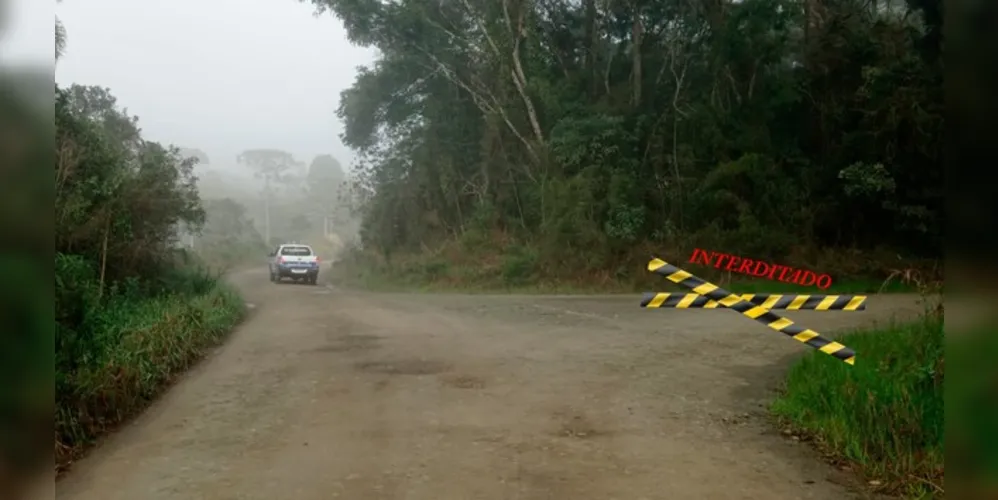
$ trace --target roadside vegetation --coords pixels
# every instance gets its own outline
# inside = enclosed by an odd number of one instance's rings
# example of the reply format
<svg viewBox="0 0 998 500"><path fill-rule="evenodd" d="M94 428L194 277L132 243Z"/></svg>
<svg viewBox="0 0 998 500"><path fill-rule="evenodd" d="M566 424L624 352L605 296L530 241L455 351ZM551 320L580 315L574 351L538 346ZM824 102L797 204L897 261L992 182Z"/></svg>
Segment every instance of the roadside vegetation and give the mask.
<svg viewBox="0 0 998 500"><path fill-rule="evenodd" d="M211 347L219 343L244 314L242 299L219 279L219 274L207 264L231 263L242 253L264 245L250 236L235 240L222 250L196 255L180 248L179 227L198 232L205 226L238 235L223 226L229 218L240 223L238 208L224 201L204 203L199 195L193 169L197 159L182 155L180 150L143 139L136 119L121 108L107 88L73 85L67 88L55 87L55 322L54 363L55 373L54 450L57 469L63 469L102 436L138 412ZM65 33L58 29L57 40Z"/></svg>
<svg viewBox="0 0 998 500"><path fill-rule="evenodd" d="M120 106L109 88L73 84L55 88L55 224L55 458L60 471L107 433L143 409L173 381L227 335L245 313L242 298L221 279L225 273L262 265L271 246L293 240L311 243L325 257L331 258L342 244L335 232L356 232L337 195L345 177L339 162L330 155L318 155L307 165L288 152L272 149L248 149L234 159L213 158L199 148L168 146L143 138L137 119ZM67 29L56 19L56 60L66 49Z"/></svg>
<svg viewBox="0 0 998 500"><path fill-rule="evenodd" d="M403 2L311 0L317 7L335 12L355 42L378 49L381 55L343 94L338 114L345 123L344 142L359 153L357 177L346 196L363 221L347 274L362 266L367 277L440 287L633 288L644 282L649 255L684 263L695 246L829 274L839 283L879 284L896 270L916 268L927 274L941 254L942 139L941 3L936 0L812 2L765 0L706 2L497 1Z"/></svg>
<svg viewBox="0 0 998 500"><path fill-rule="evenodd" d="M209 268L220 270L233 270L254 265L259 266L267 254L267 247L252 218L249 217L246 207L230 197L221 199L206 199L203 204L206 216L199 234L191 237L194 254Z"/></svg>
<svg viewBox="0 0 998 500"><path fill-rule="evenodd" d="M389 263L372 253L348 248L332 268L333 279L342 285L378 290L438 291L540 293L630 293L648 291L689 292L644 270L651 255L662 256L650 245L633 254L632 263L615 269L574 275L568 270L541 269L536 251L513 246L500 251L491 248L478 254L468 250L398 256ZM882 261L868 259L867 267L832 283L828 289L749 277L688 264L684 258L673 260L676 264L720 286L737 293L798 293L802 294L917 293L916 287L896 279L874 279L867 276L892 275L883 270L882 263L891 259L884 256ZM905 265L918 265L931 270L935 263L927 259L910 259ZM855 261L848 265L852 270L858 267ZM678 251L669 255L684 255Z"/></svg>
<svg viewBox="0 0 998 500"><path fill-rule="evenodd" d="M809 353L791 368L782 394L771 407L788 433L811 440L832 460L855 468L876 491L903 495L907 498L941 498L944 491L944 341L942 312L927 304L928 310L916 321L896 323L840 335L837 339L859 352L855 366L847 366L819 352Z"/></svg>

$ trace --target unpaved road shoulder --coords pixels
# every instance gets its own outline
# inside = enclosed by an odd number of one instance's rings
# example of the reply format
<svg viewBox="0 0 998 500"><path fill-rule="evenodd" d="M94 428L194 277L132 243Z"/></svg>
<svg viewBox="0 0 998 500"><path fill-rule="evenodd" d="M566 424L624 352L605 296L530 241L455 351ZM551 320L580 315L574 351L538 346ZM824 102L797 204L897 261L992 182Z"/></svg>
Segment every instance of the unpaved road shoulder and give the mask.
<svg viewBox="0 0 998 500"><path fill-rule="evenodd" d="M840 499L852 496L835 470L819 462L807 447L779 437L768 422L764 409L788 362L807 348L732 312L720 310L641 310L636 297L561 297L373 294L317 287L269 284L264 273L248 272L237 277L255 308L254 316L221 348L133 423L108 440L56 485L58 498L103 500L206 499L624 499ZM911 296L872 297L865 313L793 312L789 316L819 331L865 324L918 310Z"/></svg>

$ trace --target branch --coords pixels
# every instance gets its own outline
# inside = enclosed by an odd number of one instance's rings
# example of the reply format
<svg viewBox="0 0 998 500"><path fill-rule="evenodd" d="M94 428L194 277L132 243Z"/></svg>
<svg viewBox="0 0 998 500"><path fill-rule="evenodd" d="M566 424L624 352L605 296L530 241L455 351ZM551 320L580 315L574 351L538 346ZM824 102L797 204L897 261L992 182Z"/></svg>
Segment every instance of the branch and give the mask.
<svg viewBox="0 0 998 500"><path fill-rule="evenodd" d="M672 104L674 109L677 113L685 118L689 116L686 113L679 109L678 104L680 94L688 66L688 61L683 61L681 72L677 73L675 66L676 61L675 50L671 50L672 56L670 60L670 68L673 75L676 86L674 93Z"/></svg>
<svg viewBox="0 0 998 500"><path fill-rule="evenodd" d="M517 29L515 34L509 24L508 0L503 0L503 6L504 12L510 31L510 35L514 37L514 45L512 51L512 57L514 69L512 73L514 82L526 108L527 113L537 140L542 146L545 142L544 136L538 120L536 110L531 100L526 91L527 83L519 55L520 42L525 35L524 21L525 17L524 8L521 6L518 13L517 22Z"/></svg>
<svg viewBox="0 0 998 500"><path fill-rule="evenodd" d="M446 64L430 51L416 44L411 44L414 48L430 59L441 73L451 82L468 92L480 110L487 114L492 113L499 115L512 133L523 143L532 160L539 163L540 159L534 148L526 138L513 124L501 102L496 96L489 91L485 85L476 85L477 89L472 87L470 83L463 80Z"/></svg>
<svg viewBox="0 0 998 500"><path fill-rule="evenodd" d="M473 8L468 0L462 0L463 3L471 19L475 21L476 26L481 30L483 35L496 56L501 58L501 53L497 45L482 22L480 18L476 16Z"/></svg>

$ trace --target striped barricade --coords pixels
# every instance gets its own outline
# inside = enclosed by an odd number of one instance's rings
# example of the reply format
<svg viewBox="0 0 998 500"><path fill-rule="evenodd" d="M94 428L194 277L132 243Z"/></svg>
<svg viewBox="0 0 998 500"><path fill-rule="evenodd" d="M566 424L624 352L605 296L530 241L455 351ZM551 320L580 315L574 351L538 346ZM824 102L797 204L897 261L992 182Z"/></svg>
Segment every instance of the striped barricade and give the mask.
<svg viewBox="0 0 998 500"><path fill-rule="evenodd" d="M741 294L740 298L767 309L791 310L844 311L859 311L867 309L865 304L867 297L860 295L816 295L768 294ZM724 306L704 296L692 293L687 294L679 293L645 293L641 305L646 308L704 308L711 309Z"/></svg>
<svg viewBox="0 0 998 500"><path fill-rule="evenodd" d="M664 295L661 300L666 301L671 299L670 295L684 295L677 303L687 300L691 302L698 300L698 296L704 298L704 305L712 301L726 308L732 309L743 315L836 358L850 365L855 365L855 351L837 342L822 337L819 333L801 326L773 312L768 308L745 299L742 295L732 293L697 277L679 268L659 259L655 258L648 263L648 270L661 275L675 283L694 291L694 297L688 299L687 294L651 294L649 304L642 303L642 307L664 307L660 305L649 306L657 297ZM859 306L865 300L864 296L855 307ZM855 296L850 302L859 299ZM774 296L769 294L767 300ZM834 299L833 304L839 299Z"/></svg>

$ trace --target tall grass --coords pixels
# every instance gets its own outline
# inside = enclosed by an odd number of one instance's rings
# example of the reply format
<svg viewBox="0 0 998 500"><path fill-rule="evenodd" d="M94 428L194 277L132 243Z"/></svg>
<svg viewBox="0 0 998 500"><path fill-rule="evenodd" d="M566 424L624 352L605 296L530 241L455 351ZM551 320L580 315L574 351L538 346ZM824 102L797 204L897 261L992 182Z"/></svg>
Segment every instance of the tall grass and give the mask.
<svg viewBox="0 0 998 500"><path fill-rule="evenodd" d="M804 357L789 371L784 392L772 405L772 410L784 423L816 441L825 451L859 466L860 471L881 490L917 498L929 497L942 493L944 416L943 391L944 365L943 320L940 314L928 313L917 321L893 324L872 330L858 331L840 336L839 341L857 350L856 366L848 366L822 353L814 352Z"/></svg>
<svg viewBox="0 0 998 500"><path fill-rule="evenodd" d="M226 335L241 318L244 309L240 297L215 277L197 268L181 267L165 274L155 283L126 282L102 290L82 260L60 254L56 262L57 309L55 362L56 376L55 449L57 466L62 469L103 435L142 409L172 381Z"/></svg>

